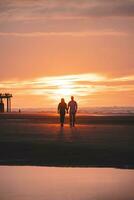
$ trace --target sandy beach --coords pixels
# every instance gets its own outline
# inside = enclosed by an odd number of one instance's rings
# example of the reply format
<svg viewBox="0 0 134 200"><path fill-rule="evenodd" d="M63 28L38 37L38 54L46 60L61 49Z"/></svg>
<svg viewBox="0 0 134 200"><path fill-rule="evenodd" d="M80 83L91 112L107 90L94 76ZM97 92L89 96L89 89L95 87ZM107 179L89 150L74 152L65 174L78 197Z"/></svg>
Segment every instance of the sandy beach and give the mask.
<svg viewBox="0 0 134 200"><path fill-rule="evenodd" d="M41 113L35 114L0 114L0 165L24 165L47 166L60 166L101 167L134 168L134 161L133 157L134 153L134 116L93 116L77 115L77 123L75 128L70 128L68 124L68 117L66 121L64 128L60 128L58 115L49 115Z"/></svg>

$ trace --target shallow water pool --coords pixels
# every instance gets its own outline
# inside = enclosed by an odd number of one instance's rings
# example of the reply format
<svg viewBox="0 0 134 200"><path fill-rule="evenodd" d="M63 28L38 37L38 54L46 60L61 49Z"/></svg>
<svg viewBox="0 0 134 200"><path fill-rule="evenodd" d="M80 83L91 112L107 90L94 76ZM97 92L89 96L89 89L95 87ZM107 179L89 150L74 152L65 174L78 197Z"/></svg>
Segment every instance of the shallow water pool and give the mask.
<svg viewBox="0 0 134 200"><path fill-rule="evenodd" d="M70 168L48 167L28 167L4 166L0 166L0 200L130 200L134 199L134 188L133 190L134 182L134 170L126 170L107 168Z"/></svg>

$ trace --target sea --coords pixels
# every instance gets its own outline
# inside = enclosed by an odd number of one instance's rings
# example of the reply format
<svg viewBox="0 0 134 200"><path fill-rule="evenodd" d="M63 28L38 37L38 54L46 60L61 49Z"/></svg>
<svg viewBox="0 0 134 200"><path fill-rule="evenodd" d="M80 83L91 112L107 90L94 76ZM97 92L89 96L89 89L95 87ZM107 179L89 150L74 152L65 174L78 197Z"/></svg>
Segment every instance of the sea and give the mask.
<svg viewBox="0 0 134 200"><path fill-rule="evenodd" d="M107 107L103 106L105 107L101 106L103 107L79 107L78 112L79 114L96 115L125 115L129 116L127 115L133 116L134 114L134 107L118 106ZM57 112L57 108L55 107L50 108L46 108L40 107L42 108L15 108L11 110L14 112L18 112L19 109L21 109L21 111L25 112L36 113L34 112L43 113L55 113Z"/></svg>

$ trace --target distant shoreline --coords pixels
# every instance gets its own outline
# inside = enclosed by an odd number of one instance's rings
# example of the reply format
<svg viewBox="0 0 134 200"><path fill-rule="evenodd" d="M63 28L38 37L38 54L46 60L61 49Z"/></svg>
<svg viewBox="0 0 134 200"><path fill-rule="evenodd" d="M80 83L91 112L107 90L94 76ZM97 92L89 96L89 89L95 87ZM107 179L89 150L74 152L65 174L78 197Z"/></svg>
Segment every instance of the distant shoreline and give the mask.
<svg viewBox="0 0 134 200"><path fill-rule="evenodd" d="M82 107L80 106L78 110L78 114L91 115L134 115L134 106L94 106ZM12 111L17 113L19 110L19 109L24 113L32 113L30 114L39 113L47 114L47 113L51 114L51 113L55 114L57 110L57 109L56 105L55 107L49 108L42 108L44 107L40 108L13 108Z"/></svg>

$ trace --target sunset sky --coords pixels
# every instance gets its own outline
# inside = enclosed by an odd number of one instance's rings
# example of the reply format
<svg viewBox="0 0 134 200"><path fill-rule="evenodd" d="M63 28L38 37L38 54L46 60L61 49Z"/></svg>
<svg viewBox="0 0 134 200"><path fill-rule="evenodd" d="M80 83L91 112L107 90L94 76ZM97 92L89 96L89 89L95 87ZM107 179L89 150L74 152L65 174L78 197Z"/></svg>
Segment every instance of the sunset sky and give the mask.
<svg viewBox="0 0 134 200"><path fill-rule="evenodd" d="M13 94L13 107L34 107L55 107L62 96L65 97L68 102L70 95L74 95L76 99L79 103L80 107L97 106L134 106L134 23L134 0L5 0L0 2L0 93L9 92Z"/></svg>

